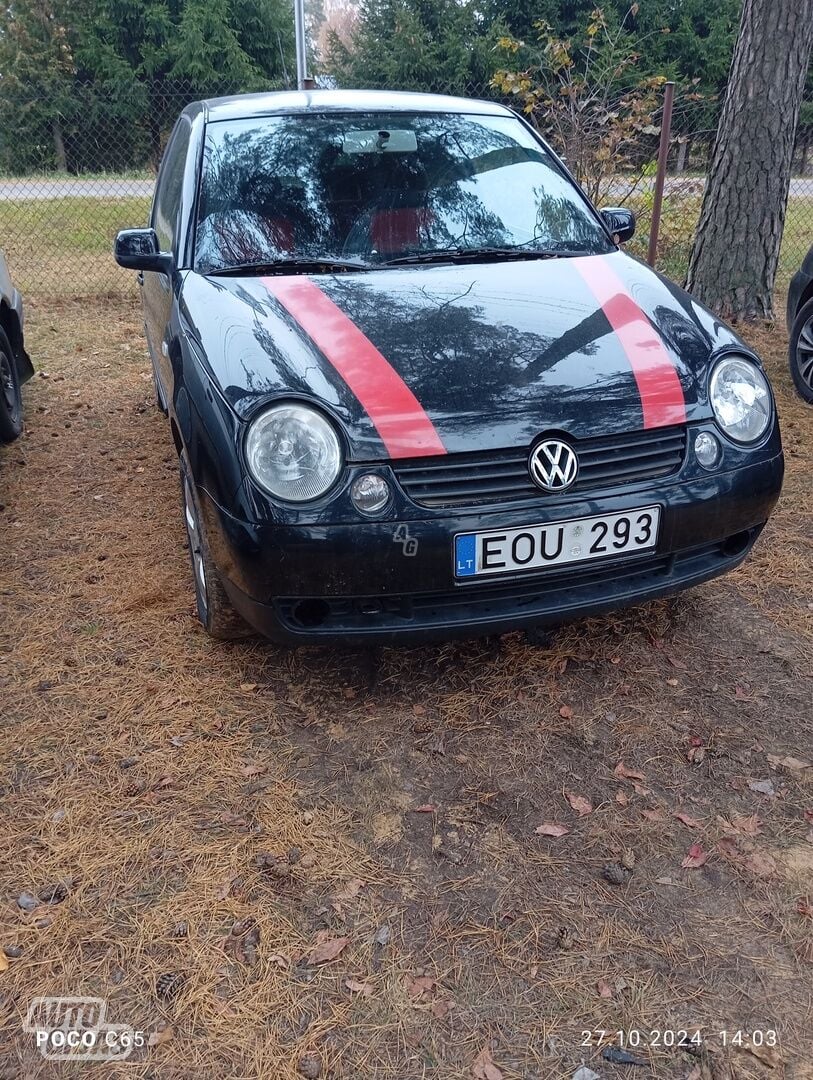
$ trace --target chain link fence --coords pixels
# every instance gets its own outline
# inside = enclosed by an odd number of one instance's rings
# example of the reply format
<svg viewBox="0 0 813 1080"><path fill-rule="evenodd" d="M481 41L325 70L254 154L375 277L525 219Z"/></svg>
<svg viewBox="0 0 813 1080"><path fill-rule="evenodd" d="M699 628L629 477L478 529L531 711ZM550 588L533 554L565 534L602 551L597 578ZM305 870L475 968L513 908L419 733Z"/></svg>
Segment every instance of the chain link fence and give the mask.
<svg viewBox="0 0 813 1080"><path fill-rule="evenodd" d="M110 252L117 229L147 222L157 164L175 118L185 104L201 96L191 84L164 81L159 85L146 83L124 103L108 96L100 85L81 87L69 113L53 115L32 132L22 117L6 116L0 127L0 242L17 285L28 297L135 295L133 276L115 266ZM658 251L658 267L677 280L683 278L699 213L720 104L677 85ZM660 118L657 110L648 129L637 133L635 145L626 148L622 167L605 169L599 197L603 204L626 204L637 212L640 228L630 247L639 255L646 252L654 192ZM780 290L799 266L813 239L813 98L803 108L794 161L779 278ZM464 87L466 94L516 103L489 84ZM445 92L449 87L423 85L418 89ZM217 91L222 94L237 92L237 88L222 84ZM547 134L543 115L537 119L543 134ZM26 132L15 140L13 132Z"/></svg>

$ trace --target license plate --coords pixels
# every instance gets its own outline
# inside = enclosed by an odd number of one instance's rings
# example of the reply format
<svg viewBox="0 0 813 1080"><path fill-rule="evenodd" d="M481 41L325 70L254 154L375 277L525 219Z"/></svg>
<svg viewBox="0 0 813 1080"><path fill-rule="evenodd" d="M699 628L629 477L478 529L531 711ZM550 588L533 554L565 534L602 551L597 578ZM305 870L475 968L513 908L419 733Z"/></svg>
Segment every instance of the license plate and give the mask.
<svg viewBox="0 0 813 1080"><path fill-rule="evenodd" d="M656 547L661 510L658 505L623 512L551 522L514 529L455 535L454 542L455 578L462 578L531 570L591 561L612 556L652 550Z"/></svg>

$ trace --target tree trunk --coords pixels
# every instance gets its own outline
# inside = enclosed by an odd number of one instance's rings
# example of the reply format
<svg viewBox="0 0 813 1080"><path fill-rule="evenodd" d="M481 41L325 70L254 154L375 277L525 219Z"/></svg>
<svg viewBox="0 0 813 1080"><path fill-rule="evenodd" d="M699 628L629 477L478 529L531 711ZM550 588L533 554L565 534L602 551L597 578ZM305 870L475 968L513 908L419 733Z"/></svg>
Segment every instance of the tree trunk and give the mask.
<svg viewBox="0 0 813 1080"><path fill-rule="evenodd" d="M60 122L58 117L54 116L51 121L52 135L57 169L61 172L67 172L67 156L61 126Z"/></svg>
<svg viewBox="0 0 813 1080"><path fill-rule="evenodd" d="M813 37L813 0L745 0L724 103L687 276L687 289L721 316L732 320L773 318L772 296L785 217L794 144Z"/></svg>
<svg viewBox="0 0 813 1080"><path fill-rule="evenodd" d="M685 135L678 144L678 150L677 161L675 170L677 174L681 174L685 171L688 154L689 141L689 137Z"/></svg>

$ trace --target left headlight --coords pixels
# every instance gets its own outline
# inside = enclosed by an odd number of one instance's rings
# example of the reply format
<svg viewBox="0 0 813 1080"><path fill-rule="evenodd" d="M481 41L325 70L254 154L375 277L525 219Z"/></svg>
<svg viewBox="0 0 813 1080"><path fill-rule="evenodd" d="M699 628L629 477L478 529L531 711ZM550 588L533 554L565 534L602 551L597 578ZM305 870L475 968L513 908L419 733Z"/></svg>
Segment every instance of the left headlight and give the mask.
<svg viewBox="0 0 813 1080"><path fill-rule="evenodd" d="M342 469L342 453L339 438L333 426L322 413L305 405L291 402L272 406L251 423L245 438L245 451L247 466L254 480L271 495L284 501L303 502L319 498L334 485Z"/></svg>
<svg viewBox="0 0 813 1080"><path fill-rule="evenodd" d="M772 407L770 388L766 379L758 367L751 361L743 357L731 356L720 360L713 370L710 382L710 401L717 421L724 432L735 441L745 443L755 442L764 434L770 422Z"/></svg>

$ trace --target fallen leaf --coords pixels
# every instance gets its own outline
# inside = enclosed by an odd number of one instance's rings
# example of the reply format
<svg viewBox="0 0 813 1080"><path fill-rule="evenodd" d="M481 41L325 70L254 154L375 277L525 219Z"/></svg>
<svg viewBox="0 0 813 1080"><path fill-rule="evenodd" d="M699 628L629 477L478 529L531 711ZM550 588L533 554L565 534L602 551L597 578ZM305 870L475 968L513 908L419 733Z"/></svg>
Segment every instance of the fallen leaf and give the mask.
<svg viewBox="0 0 813 1080"><path fill-rule="evenodd" d="M569 719L573 717L573 709L567 705L562 705L559 710L559 715L565 719Z"/></svg>
<svg viewBox="0 0 813 1080"><path fill-rule="evenodd" d="M806 809L803 813L804 819L813 824L813 809Z"/></svg>
<svg viewBox="0 0 813 1080"><path fill-rule="evenodd" d="M454 1006L454 1002L450 999L438 999L433 1001L430 1007L430 1011L435 1018L440 1019L445 1019L448 1014Z"/></svg>
<svg viewBox="0 0 813 1080"><path fill-rule="evenodd" d="M752 1042L742 1043L742 1049L746 1051L763 1063L773 1069L783 1061L777 1048L766 1045L758 1044Z"/></svg>
<svg viewBox="0 0 813 1080"><path fill-rule="evenodd" d="M648 808L641 811L642 817L649 821L658 822L663 821L665 816L661 808Z"/></svg>
<svg viewBox="0 0 813 1080"><path fill-rule="evenodd" d="M808 897L800 898L797 904L797 912L802 916L808 918L813 918L813 907Z"/></svg>
<svg viewBox="0 0 813 1080"><path fill-rule="evenodd" d="M257 683L248 682L244 682L239 685L239 690L246 692L250 692L256 690L258 685Z"/></svg>
<svg viewBox="0 0 813 1080"><path fill-rule="evenodd" d="M623 807L626 807L629 803L629 797L620 789L616 794L615 798L616 802Z"/></svg>
<svg viewBox="0 0 813 1080"><path fill-rule="evenodd" d="M762 878L770 878L776 873L777 867L776 861L770 854L758 851L754 851L743 859L743 867L756 876Z"/></svg>
<svg viewBox="0 0 813 1080"><path fill-rule="evenodd" d="M703 828L703 823L685 812L675 812L674 817L688 828L694 829L699 828Z"/></svg>
<svg viewBox="0 0 813 1080"><path fill-rule="evenodd" d="M609 999L613 997L613 992L611 987L605 979L599 979L597 985L597 989L600 997L602 998Z"/></svg>
<svg viewBox="0 0 813 1080"><path fill-rule="evenodd" d="M807 760L794 757L789 755L783 756L768 754L767 759L770 765L775 768L781 767L793 771L799 771L813 767L813 763Z"/></svg>
<svg viewBox="0 0 813 1080"><path fill-rule="evenodd" d="M349 937L344 936L325 940L315 945L311 950L307 958L307 962L312 965L326 963L334 960L339 956L349 943Z"/></svg>
<svg viewBox="0 0 813 1080"><path fill-rule="evenodd" d="M667 886L679 886L681 882L679 882L670 876L666 875L657 878L655 883Z"/></svg>
<svg viewBox="0 0 813 1080"><path fill-rule="evenodd" d="M734 814L728 819L721 818L720 820L723 826L743 835L749 835L753 836L758 835L761 830L762 822L760 818L755 814L746 816L742 815Z"/></svg>
<svg viewBox="0 0 813 1080"><path fill-rule="evenodd" d="M437 812L437 806L431 803L427 803L414 808L413 812L418 813L433 813Z"/></svg>
<svg viewBox="0 0 813 1080"><path fill-rule="evenodd" d="M168 1024L151 1033L148 1039L148 1047L154 1047L164 1045L172 1040L174 1036L174 1030L172 1026Z"/></svg>
<svg viewBox="0 0 813 1080"><path fill-rule="evenodd" d="M635 793L642 797L647 797L651 794L651 790L645 787L637 782L633 781L633 786Z"/></svg>
<svg viewBox="0 0 813 1080"><path fill-rule="evenodd" d="M619 761L614 770L614 774L618 777L624 779L643 781L646 777L641 772L627 768L623 762L624 761Z"/></svg>
<svg viewBox="0 0 813 1080"><path fill-rule="evenodd" d="M241 769L242 775L247 778L263 774L266 770L265 766L257 764L250 764L245 766Z"/></svg>
<svg viewBox="0 0 813 1080"><path fill-rule="evenodd" d="M573 1075L572 1080L601 1080L600 1076L591 1069L586 1066L580 1066Z"/></svg>
<svg viewBox="0 0 813 1080"><path fill-rule="evenodd" d="M9 961L5 953L0 949L0 972L3 972L7 970L9 966Z"/></svg>
<svg viewBox="0 0 813 1080"><path fill-rule="evenodd" d="M475 1080L503 1080L503 1073L494 1063L488 1046L486 1044L480 1052L474 1062L472 1068L472 1075Z"/></svg>
<svg viewBox="0 0 813 1080"><path fill-rule="evenodd" d="M701 744L696 745L693 743L686 752L687 760L692 764L698 765L703 762L706 752L706 748Z"/></svg>
<svg viewBox="0 0 813 1080"><path fill-rule="evenodd" d="M593 809L592 803L585 797L569 791L565 791L565 796L572 809L581 817L592 813Z"/></svg>
<svg viewBox="0 0 813 1080"><path fill-rule="evenodd" d="M773 782L768 778L763 780L752 780L748 782L748 787L753 791L771 797L776 796L776 791Z"/></svg>
<svg viewBox="0 0 813 1080"><path fill-rule="evenodd" d="M431 992L435 985L435 981L431 976L422 975L412 978L407 984L407 991L410 997L416 1000L421 997Z"/></svg>
<svg viewBox="0 0 813 1080"><path fill-rule="evenodd" d="M691 845L688 853L681 863L682 868L698 868L704 865L708 858L707 853L703 851L702 846L698 843Z"/></svg>
<svg viewBox="0 0 813 1080"><path fill-rule="evenodd" d="M558 838L570 833L570 828L565 825L552 822L544 822L533 831L538 835Z"/></svg>
<svg viewBox="0 0 813 1080"><path fill-rule="evenodd" d="M740 853L736 840L729 836L723 836L716 844L717 849L726 859L739 859Z"/></svg>
<svg viewBox="0 0 813 1080"><path fill-rule="evenodd" d="M372 996L373 992L372 986L368 982L354 979L349 977L344 980L345 987L352 993L357 993L364 997L368 997Z"/></svg>
<svg viewBox="0 0 813 1080"><path fill-rule="evenodd" d="M363 879L357 878L352 878L335 894L336 899L343 900L351 899L357 896L364 883Z"/></svg>
<svg viewBox="0 0 813 1080"><path fill-rule="evenodd" d="M390 943L391 937L391 928L387 924L381 925L376 933L375 938L376 944L383 947Z"/></svg>

